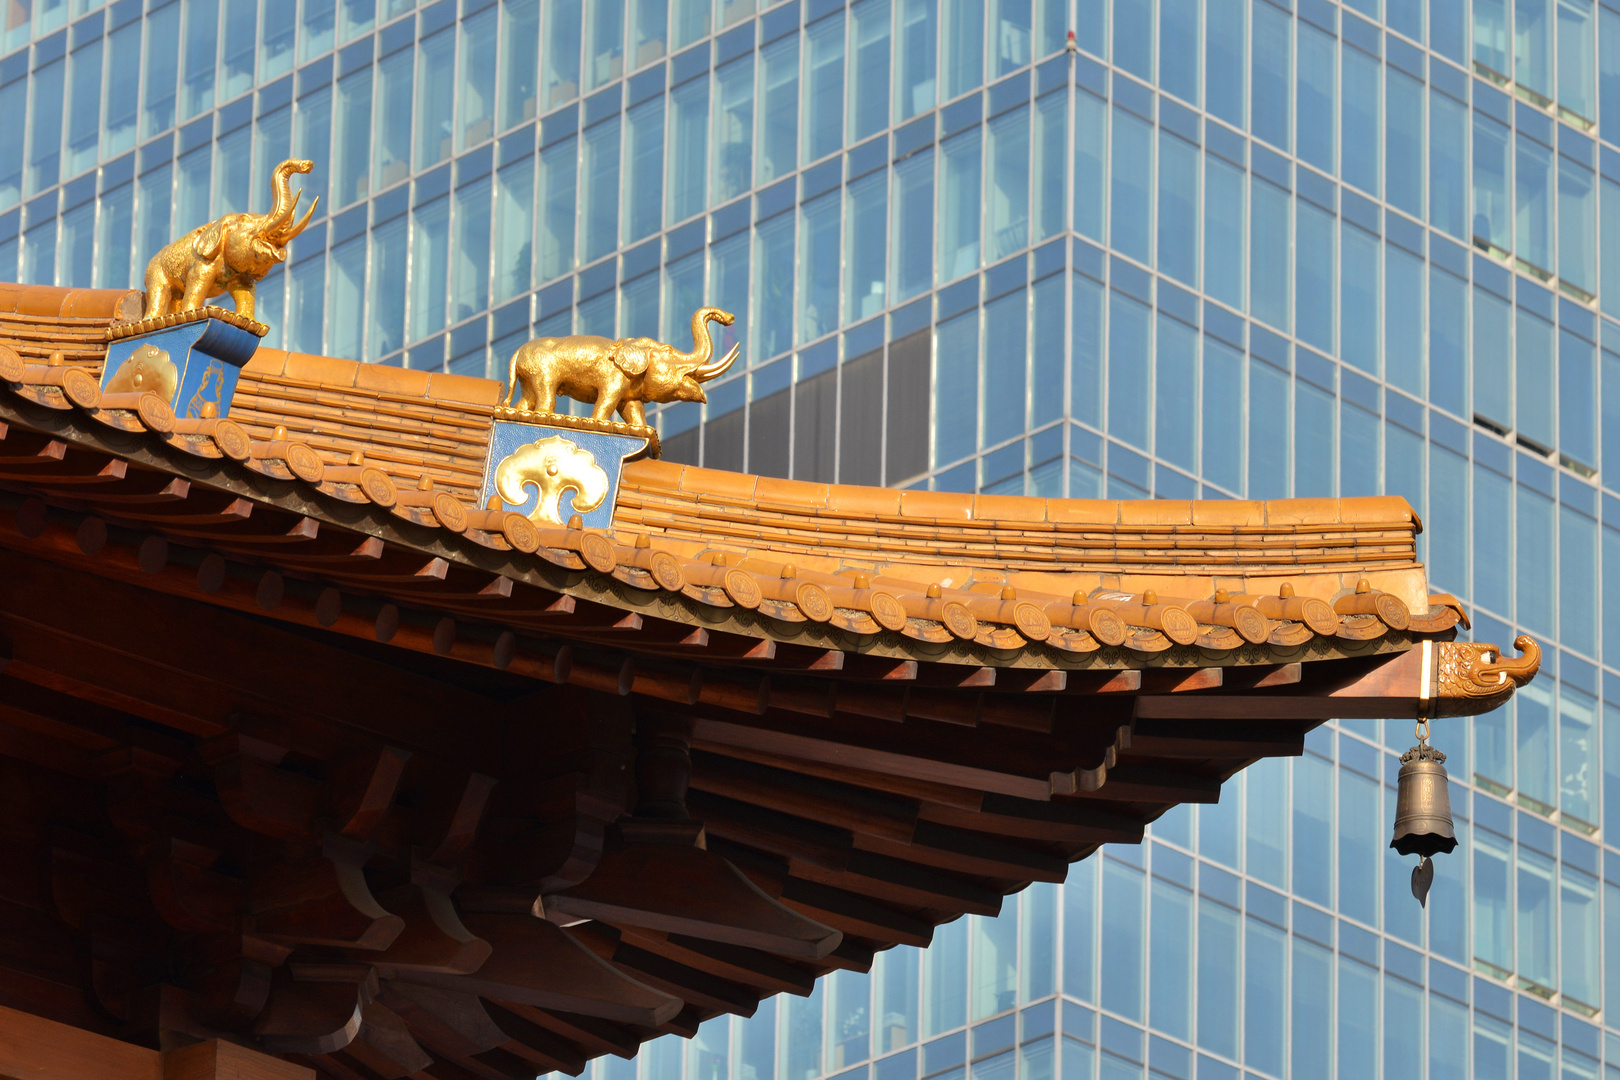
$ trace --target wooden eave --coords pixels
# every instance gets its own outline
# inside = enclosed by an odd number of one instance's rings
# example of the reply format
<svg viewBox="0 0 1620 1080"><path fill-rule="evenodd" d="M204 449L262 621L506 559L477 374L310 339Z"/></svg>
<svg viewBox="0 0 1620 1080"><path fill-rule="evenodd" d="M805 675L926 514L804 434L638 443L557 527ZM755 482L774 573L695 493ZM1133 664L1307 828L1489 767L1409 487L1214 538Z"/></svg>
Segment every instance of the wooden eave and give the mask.
<svg viewBox="0 0 1620 1080"><path fill-rule="evenodd" d="M1110 842L1130 842L1172 805L1218 800L1221 781L1257 758L1300 753L1306 731L1328 717L1451 715L1490 709L1535 671L1451 642L1464 612L1451 597L1431 597L1413 543L1420 524L1402 499L1120 503L953 495L805 484L643 461L628 464L613 530L545 529L472 505L499 387L496 383L262 350L245 371L230 417L248 445L215 423L166 432L133 411L107 410L65 371L99 372L106 326L131 314L133 292L0 287L0 577L0 628L8 664L0 674L0 770L29 812L0 815L0 829L49 870L46 890L14 873L0 904L35 931L35 945L0 945L0 1001L128 1039L218 1035L307 1061L334 1078L518 1076L583 1064L781 991L808 993L816 977L898 943L927 944L934 926L968 912L995 914L1003 897ZM843 934L835 951L810 960L602 918L531 941L530 909L583 887L637 813L636 740L656 729L691 749L689 811L717 855L786 907ZM413 888L437 888L495 958L464 972L416 973L382 942L422 923ZM581 946L606 964L603 987L569 1006L527 956L583 964ZM262 901L268 879L297 871L326 906ZM317 1029L346 1010L370 1025L346 1036ZM351 901L367 887L387 919Z"/></svg>

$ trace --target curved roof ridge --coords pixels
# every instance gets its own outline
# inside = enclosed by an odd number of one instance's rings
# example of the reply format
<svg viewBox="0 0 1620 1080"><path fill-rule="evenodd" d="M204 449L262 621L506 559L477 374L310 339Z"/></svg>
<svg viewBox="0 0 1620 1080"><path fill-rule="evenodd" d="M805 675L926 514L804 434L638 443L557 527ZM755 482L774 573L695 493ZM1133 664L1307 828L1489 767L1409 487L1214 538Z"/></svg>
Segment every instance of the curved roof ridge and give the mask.
<svg viewBox="0 0 1620 1080"><path fill-rule="evenodd" d="M626 465L625 482L645 492L665 492L688 500L749 503L762 508L781 507L833 516L902 520L1096 525L1100 527L1291 528L1318 526L1416 527L1419 519L1409 503L1400 495L1260 500L1077 499L944 492L847 485L785 479L644 459Z"/></svg>

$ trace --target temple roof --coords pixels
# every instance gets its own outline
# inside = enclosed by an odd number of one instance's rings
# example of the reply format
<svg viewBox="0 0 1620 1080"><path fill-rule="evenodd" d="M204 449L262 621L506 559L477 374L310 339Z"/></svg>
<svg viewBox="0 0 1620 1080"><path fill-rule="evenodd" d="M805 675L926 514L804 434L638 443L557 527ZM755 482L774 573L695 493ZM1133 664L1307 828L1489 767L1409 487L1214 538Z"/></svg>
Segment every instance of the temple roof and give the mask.
<svg viewBox="0 0 1620 1080"><path fill-rule="evenodd" d="M0 772L74 828L34 834L69 884L144 870L160 849L176 868L147 909L119 915L169 952L205 940L265 977L257 1008L219 1004L214 976L153 968L146 946L120 936L95 981L54 970L47 977L99 1003L54 1015L90 1027L152 1019L165 1031L227 1034L306 1059L343 1080L378 1075L383 1034L308 1035L317 988L344 987L332 1008L413 1034L458 1080L564 1068L756 1003L901 942L926 945L934 926L969 911L990 914L1030 880L1054 881L1102 842L1132 842L1171 805L1218 800L1222 781L1259 756L1299 754L1306 730L1330 717L1439 717L1492 709L1536 672L1534 643L1519 660L1453 638L1466 616L1452 597L1432 595L1415 552L1418 518L1401 498L1114 502L901 491L779 480L643 459L625 463L610 526L550 525L480 501L502 392L497 382L258 348L224 416L183 417L155 395L101 390L109 326L139 317L139 293L0 286L0 522L0 571L12 585L0 599L8 708L0 708ZM256 899L283 863L338 867L345 897L378 890L353 937L311 928L332 913ZM433 1044L437 992L484 1002L507 1041L476 1052ZM686 898L728 881L743 910L753 888L771 903L729 929L702 912L646 913L665 877ZM675 822L646 817L647 791L674 782L647 763L650 744L688 763ZM36 902L85 941L95 901L75 884ZM635 862L673 837L686 862L666 873ZM409 957L449 921L437 967ZM573 959L565 984L547 985L543 957ZM11 968L46 978L0 948L0 999ZM568 928L541 942L530 910ZM180 995L140 1006L154 978ZM217 935L245 918L228 949Z"/></svg>

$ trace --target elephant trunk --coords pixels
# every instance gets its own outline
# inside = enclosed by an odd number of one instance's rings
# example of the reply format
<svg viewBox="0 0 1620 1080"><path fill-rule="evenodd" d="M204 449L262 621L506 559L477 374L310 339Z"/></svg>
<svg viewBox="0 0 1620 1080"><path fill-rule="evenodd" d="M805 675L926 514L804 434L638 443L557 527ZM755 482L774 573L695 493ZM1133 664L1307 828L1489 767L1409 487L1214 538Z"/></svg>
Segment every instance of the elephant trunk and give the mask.
<svg viewBox="0 0 1620 1080"><path fill-rule="evenodd" d="M691 373L692 378L701 383L719 377L732 365L740 350L740 345L736 345L717 363L709 363L712 356L712 340L707 330L706 323L711 320L728 326L734 323L734 316L720 309L707 307L695 312L692 318L692 331L694 339L694 350L684 358L695 365Z"/></svg>
<svg viewBox="0 0 1620 1080"><path fill-rule="evenodd" d="M279 164L273 172L272 184L274 198L272 207L266 218L263 235L266 240L277 245L284 245L302 232L307 225L318 203L318 197L300 221L294 222L294 215L302 193L292 193L290 185L291 173L309 173L313 168L313 162L308 160L290 159Z"/></svg>

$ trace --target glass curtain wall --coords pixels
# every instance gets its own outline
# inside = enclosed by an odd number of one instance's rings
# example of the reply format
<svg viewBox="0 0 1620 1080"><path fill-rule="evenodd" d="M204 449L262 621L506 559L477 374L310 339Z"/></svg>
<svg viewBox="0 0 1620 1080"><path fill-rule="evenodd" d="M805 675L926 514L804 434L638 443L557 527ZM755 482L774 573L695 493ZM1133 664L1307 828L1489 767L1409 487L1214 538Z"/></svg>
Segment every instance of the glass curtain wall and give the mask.
<svg viewBox="0 0 1620 1080"><path fill-rule="evenodd" d="M1413 504L1436 587L1467 602L1483 640L1533 633L1549 647L1542 677L1504 711L1435 731L1449 754L1462 847L1443 861L1427 911L1406 894L1408 868L1386 850L1402 724L1329 724L1296 761L1261 764L1230 783L1220 801L1154 822L1144 848L1108 849L1006 903L999 921L976 914L798 997L594 1068L603 1080L817 1080L1048 1080L1084 1077L1594 1077L1620 1069L1620 848L1620 486L1604 455L1620 448L1620 0L554 0L11 0L0 23L0 279L110 288L138 282L150 253L212 215L267 206L270 167L293 154L318 162L301 184L322 208L257 299L274 346L497 378L516 345L537 334L663 335L681 344L692 309L714 303L738 316L715 343L745 357L708 400L655 413L671 460L812 480L1065 497L1267 498L1394 494Z"/></svg>

